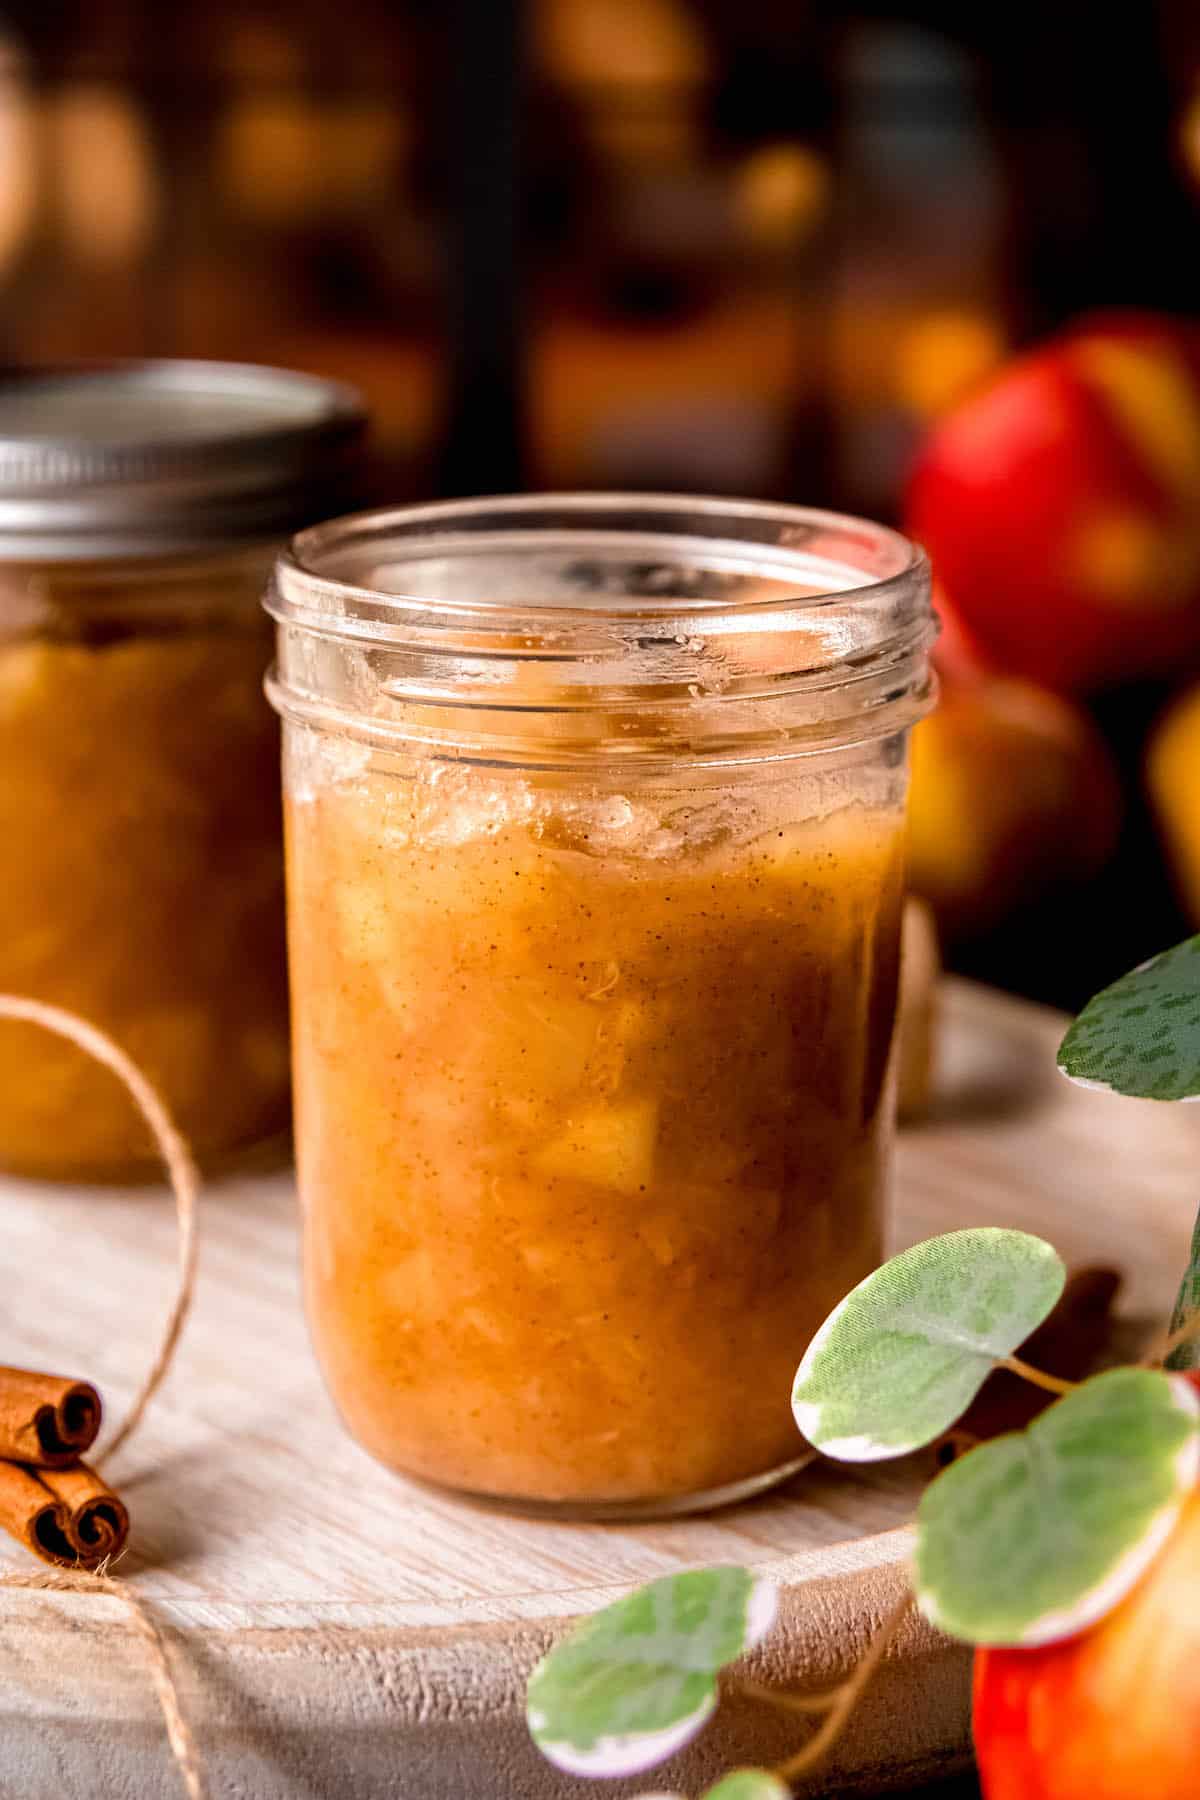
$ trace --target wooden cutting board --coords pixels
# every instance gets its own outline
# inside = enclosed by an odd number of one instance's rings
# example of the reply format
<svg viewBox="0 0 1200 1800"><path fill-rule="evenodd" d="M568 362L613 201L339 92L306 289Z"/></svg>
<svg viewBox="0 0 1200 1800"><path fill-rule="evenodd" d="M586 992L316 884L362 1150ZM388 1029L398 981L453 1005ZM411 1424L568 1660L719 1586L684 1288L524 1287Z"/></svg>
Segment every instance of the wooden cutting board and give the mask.
<svg viewBox="0 0 1200 1800"><path fill-rule="evenodd" d="M197 1309L167 1387L113 1474L131 1504L135 1543L121 1570L158 1609L216 1795L258 1800L599 1800L637 1788L574 1782L547 1769L528 1744L522 1721L524 1676L566 1622L647 1578L691 1564L736 1560L759 1566L784 1584L783 1620L759 1658L759 1678L816 1685L834 1680L856 1656L902 1581L919 1472L909 1465L804 1472L786 1489L725 1514L641 1527L556 1526L479 1510L404 1482L374 1465L340 1430L313 1366L297 1298L295 1195L287 1175L232 1179L205 1194ZM1058 1016L965 984L948 983L936 1116L900 1139L894 1239L898 1245L964 1223L1009 1223L1051 1236L1069 1261L1111 1260L1127 1273L1126 1309L1136 1316L1164 1315L1183 1264L1196 1200L1200 1112L1080 1092L1054 1073ZM0 1794L27 1800L141 1800L178 1792L141 1648L111 1599L0 1591ZM90 1376L118 1413L155 1338L175 1258L172 1209L157 1191L78 1190L0 1182L4 1278L0 1350L3 1360ZM880 1675L830 1767L804 1792L877 1791L950 1769L966 1754L967 1656L913 1621ZM798 1741L797 1722L745 1701L732 1705L661 1784L693 1792L731 1759L771 1758ZM3 1567L31 1567L14 1548Z"/></svg>

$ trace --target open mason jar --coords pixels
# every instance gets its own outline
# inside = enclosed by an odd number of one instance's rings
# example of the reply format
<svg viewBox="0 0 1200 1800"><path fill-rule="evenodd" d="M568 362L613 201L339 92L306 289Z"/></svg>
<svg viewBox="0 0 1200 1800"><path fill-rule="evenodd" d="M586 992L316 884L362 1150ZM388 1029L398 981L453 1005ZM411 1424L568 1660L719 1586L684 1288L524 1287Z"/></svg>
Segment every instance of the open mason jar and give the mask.
<svg viewBox="0 0 1200 1800"><path fill-rule="evenodd" d="M655 496L572 495L478 501L360 515L302 533L277 567L267 603L279 626L272 696L284 716L294 1055L308 1309L319 1357L345 1422L371 1452L399 1470L501 1503L569 1516L652 1516L748 1495L790 1471L801 1450L788 1404L794 1367L823 1316L878 1262L892 1119L889 1065L896 995L909 727L931 704L929 579L921 554L893 532L849 518L785 507Z"/></svg>
<svg viewBox="0 0 1200 1800"><path fill-rule="evenodd" d="M5 858L0 890L0 988L71 1008L111 1033L153 1081L198 1153L210 1160L280 1132L288 1121L289 1086L277 723L260 690L271 637L258 600L278 544L352 488L363 415L354 394L313 377L235 365L165 362L29 371L0 380L0 834ZM153 1146L118 1080L74 1048L28 1025L0 1021L0 1167L43 1176L117 1178L153 1165Z"/></svg>

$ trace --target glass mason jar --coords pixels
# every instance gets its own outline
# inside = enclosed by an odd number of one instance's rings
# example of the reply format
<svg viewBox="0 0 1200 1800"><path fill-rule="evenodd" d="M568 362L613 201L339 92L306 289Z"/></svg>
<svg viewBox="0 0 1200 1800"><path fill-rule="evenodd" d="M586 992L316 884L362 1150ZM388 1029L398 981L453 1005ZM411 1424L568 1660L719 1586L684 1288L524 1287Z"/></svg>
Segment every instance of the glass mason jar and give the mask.
<svg viewBox="0 0 1200 1800"><path fill-rule="evenodd" d="M311 377L230 364L148 363L10 374L0 384L0 833L6 856L0 891L0 987L72 1008L114 1035L157 1086L198 1153L211 1160L286 1127L289 1092L277 723L260 691L270 637L258 600L278 543L348 490L363 418L354 394ZM115 1178L148 1167L154 1150L119 1083L70 1045L21 1023L0 1022L0 1167L41 1176Z"/></svg>
<svg viewBox="0 0 1200 1800"><path fill-rule="evenodd" d="M303 532L278 565L267 603L279 626L271 694L283 715L298 1162L304 1211L307 1303L320 1362L349 1429L385 1464L478 1497L567 1516L645 1516L706 1506L754 1492L796 1465L789 1385L806 1342L829 1309L878 1262L893 1109L888 1074L897 978L908 729L931 703L929 582L922 555L893 532L849 518L779 506L652 496L570 495L471 502L361 515Z"/></svg>

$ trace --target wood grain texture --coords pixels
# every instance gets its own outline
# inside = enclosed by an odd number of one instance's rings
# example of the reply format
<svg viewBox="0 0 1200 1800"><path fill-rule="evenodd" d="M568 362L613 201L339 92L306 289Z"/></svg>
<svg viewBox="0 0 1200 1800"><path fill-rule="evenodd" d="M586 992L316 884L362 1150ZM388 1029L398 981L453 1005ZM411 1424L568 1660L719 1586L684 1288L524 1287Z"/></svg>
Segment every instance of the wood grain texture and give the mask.
<svg viewBox="0 0 1200 1800"><path fill-rule="evenodd" d="M601 1791L550 1772L527 1744L521 1710L527 1669L566 1622L644 1579L698 1562L749 1561L784 1583L783 1624L758 1656L758 1678L819 1686L849 1666L899 1588L921 1470L906 1464L853 1472L814 1468L774 1495L709 1518L636 1527L590 1527L523 1521L422 1490L379 1469L341 1432L312 1363L297 1299L295 1201L289 1176L230 1179L204 1195L198 1306L175 1368L143 1431L109 1473L134 1514L133 1547L121 1568L155 1604L170 1637L185 1702L212 1768L215 1793L245 1800L578 1800ZM1054 1073L1059 1017L965 984L948 983L935 1116L900 1139L894 1238L898 1244L965 1223L1014 1224L1052 1236L1069 1261L1112 1260L1127 1273L1126 1310L1158 1320L1167 1312L1186 1253L1196 1195L1200 1112L1080 1092ZM80 1192L0 1182L5 1302L0 1347L4 1360L86 1374L118 1412L156 1338L174 1252L172 1209L153 1190ZM0 1591L0 1794L38 1800L171 1794L173 1777L141 1652L109 1600ZM967 1658L913 1619L829 1769L804 1792L876 1791L952 1768L966 1751ZM732 1757L765 1757L796 1741L796 1725L747 1700L735 1703L661 1785L695 1788ZM605 1783L605 1796L637 1791Z"/></svg>

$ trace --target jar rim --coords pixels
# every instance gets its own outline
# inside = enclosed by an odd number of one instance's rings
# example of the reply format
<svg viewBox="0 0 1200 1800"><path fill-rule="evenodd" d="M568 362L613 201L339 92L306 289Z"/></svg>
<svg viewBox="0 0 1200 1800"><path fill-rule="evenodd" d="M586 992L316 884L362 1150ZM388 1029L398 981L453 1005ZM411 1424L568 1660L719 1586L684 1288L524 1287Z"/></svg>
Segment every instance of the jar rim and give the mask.
<svg viewBox="0 0 1200 1800"><path fill-rule="evenodd" d="M466 614L512 614L513 603L486 591L453 599L350 579L327 566L337 557L390 543L410 562L428 548L459 553L489 525L510 536L518 529L512 522L529 514L528 531L608 529L603 522L608 515L628 514L635 530L658 536L653 520L676 513L695 523L728 523L729 535L705 534L713 541L739 545L748 557L755 546L769 552L774 571L793 561L797 575L813 569L817 559L801 550L801 541L837 534L876 553L881 565L877 572L863 571L865 579L831 585L819 591L738 602L721 599L721 611L796 610L798 604L813 607L832 600L842 602L926 575L928 562L921 547L890 527L843 512L786 503L670 492L603 490L570 490L542 494L508 494L367 509L327 520L298 532L280 554L268 609L275 615L328 611L350 631L359 607L370 607L371 636L388 636L386 611L391 610L402 633L405 607L416 604L431 616L452 619ZM697 609L693 596L664 594L628 597L609 608L588 604L551 604L523 596L521 604L547 624L575 620L597 624L609 611L615 620L673 618Z"/></svg>
<svg viewBox="0 0 1200 1800"><path fill-rule="evenodd" d="M773 503L667 494L554 493L445 502L352 514L301 533L277 562L264 604L278 623L279 658L268 689L282 713L380 743L419 743L439 754L548 767L619 760L755 760L856 744L904 730L933 703L927 652L934 636L925 553L892 529L847 515Z"/></svg>

